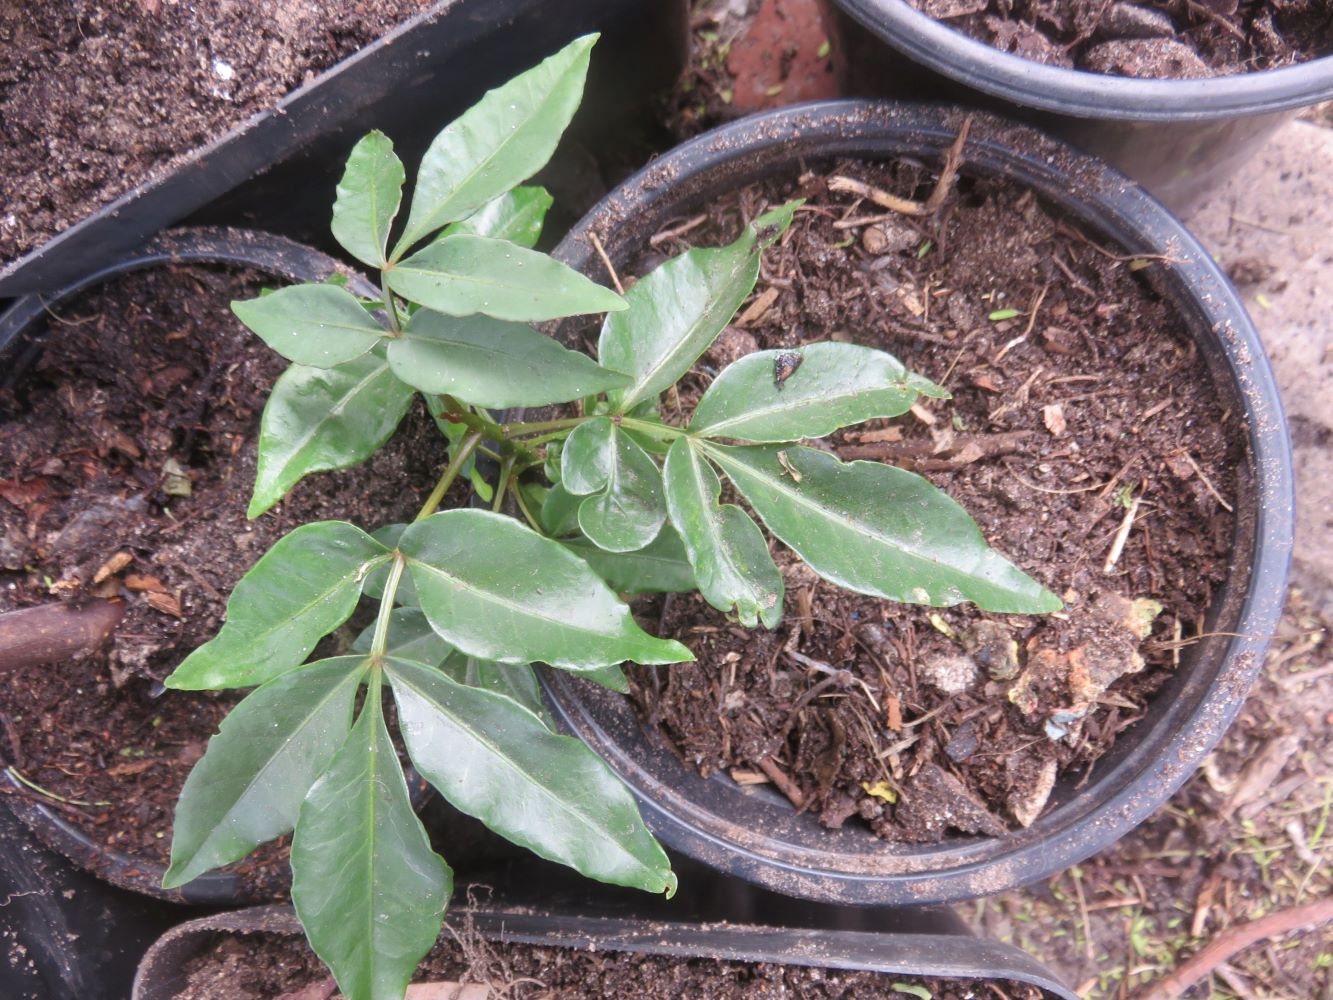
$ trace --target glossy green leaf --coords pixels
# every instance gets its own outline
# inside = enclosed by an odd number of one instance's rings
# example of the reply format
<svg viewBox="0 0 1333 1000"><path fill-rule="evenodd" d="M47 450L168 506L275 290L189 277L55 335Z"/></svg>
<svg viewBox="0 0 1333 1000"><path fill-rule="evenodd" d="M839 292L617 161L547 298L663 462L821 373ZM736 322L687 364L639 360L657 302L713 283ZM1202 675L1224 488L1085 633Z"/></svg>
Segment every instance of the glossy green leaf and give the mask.
<svg viewBox="0 0 1333 1000"><path fill-rule="evenodd" d="M734 609L743 626L754 627L761 619L767 628L776 628L783 612L784 582L759 528L745 511L733 504L720 505L720 481L710 465L688 438L680 437L672 445L665 464L665 486L671 521L680 535L702 595L714 607L727 613Z"/></svg>
<svg viewBox="0 0 1333 1000"><path fill-rule="evenodd" d="M544 530L553 537L559 538L575 534L578 529L578 509L583 501L583 497L572 494L558 483L546 493L538 518Z"/></svg>
<svg viewBox="0 0 1333 1000"><path fill-rule="evenodd" d="M423 307L455 317L480 313L500 319L525 322L546 320L574 315L627 309L625 299L545 254L501 240L464 234L436 240L383 274L390 289Z"/></svg>
<svg viewBox="0 0 1333 1000"><path fill-rule="evenodd" d="M1060 600L988 546L976 524L961 506L921 476L874 462L843 463L824 451L801 447L755 446L735 447L707 444L704 451L722 468L773 534L793 549L820 575L847 589L899 601L945 607L969 600L986 610L1013 613L1047 613L1061 608Z"/></svg>
<svg viewBox="0 0 1333 1000"><path fill-rule="evenodd" d="M900 362L887 353L851 343L822 342L791 350L760 351L741 358L724 369L700 399L690 424L691 431L704 436L732 438L759 443L782 442L821 437L838 429L874 418L894 417L906 412L921 394L943 397L949 394L921 376L908 372Z"/></svg>
<svg viewBox="0 0 1333 1000"><path fill-rule="evenodd" d="M543 405L571 400L626 383L626 377L599 367L588 355L566 349L555 340L527 326L482 315L457 318L424 309L414 315L401 336L390 343L387 354L390 366L400 380L432 394L447 394L477 406L496 408Z"/></svg>
<svg viewBox="0 0 1333 1000"><path fill-rule="evenodd" d="M330 967L343 994L351 1000L399 1000L419 962L435 943L452 889L452 874L442 859L432 851L425 830L413 811L402 771L382 715L379 672L374 672L363 710L344 745L309 792L301 808L291 849L292 901L313 950Z"/></svg>
<svg viewBox="0 0 1333 1000"><path fill-rule="evenodd" d="M446 227L442 232L441 237L463 234L469 234L505 240L524 247L533 247L540 238L545 217L553 201L551 196L543 187L525 186L506 192L483 206L466 219Z"/></svg>
<svg viewBox="0 0 1333 1000"><path fill-rule="evenodd" d="M392 141L377 129L363 137L351 151L342 177L337 187L331 228L335 238L352 256L376 269L382 268L386 261L386 247L389 230L400 206L405 174L403 165L393 151Z"/></svg>
<svg viewBox="0 0 1333 1000"><path fill-rule="evenodd" d="M387 562L377 565L366 574L363 584L362 592L368 597L377 600L382 599L390 568ZM382 526L371 533L372 537L387 549L396 549L403 533L409 525L405 523L394 523ZM395 604L410 607L418 607L418 602L415 587L410 577L404 574L400 579L395 596Z"/></svg>
<svg viewBox="0 0 1333 1000"><path fill-rule="evenodd" d="M254 519L280 501L300 479L313 472L342 469L360 463L376 452L392 435L412 404L413 390L393 374L382 351L378 350L330 369L293 364L277 380L265 406L260 429L255 488L246 514Z"/></svg>
<svg viewBox="0 0 1333 1000"><path fill-rule="evenodd" d="M461 220L532 175L546 163L581 100L591 49L598 36L584 35L528 71L487 93L480 101L443 130L430 144L421 162L407 225L395 248L394 258L445 224Z"/></svg>
<svg viewBox="0 0 1333 1000"><path fill-rule="evenodd" d="M687 592L697 589L694 574L680 536L670 525L664 525L657 537L646 548L622 553L607 552L591 542L581 538L563 542L567 547L585 560L602 579L616 592L629 595L659 592Z"/></svg>
<svg viewBox="0 0 1333 1000"><path fill-rule="evenodd" d="M349 291L338 286L326 284L304 284L286 287L254 299L233 301L231 305L234 314L273 349L290 360L310 367L330 368L358 358L368 352L385 335L385 331Z"/></svg>
<svg viewBox="0 0 1333 1000"><path fill-rule="evenodd" d="M439 669L456 682L504 696L536 715L548 729L554 729L555 721L543 700L534 668L529 664L500 664L456 652L441 663ZM419 663L426 662L402 653L393 653L400 659L411 659Z"/></svg>
<svg viewBox="0 0 1333 1000"><path fill-rule="evenodd" d="M387 653L431 665L439 665L452 655L456 655L452 647L435 633L429 622L417 607L397 607L391 612L386 647ZM359 634L351 646L351 652L364 655L370 653L375 627L373 622Z"/></svg>
<svg viewBox="0 0 1333 1000"><path fill-rule="evenodd" d="M615 426L608 417L595 417L576 426L565 440L560 451L560 484L571 494L584 496L604 490L608 484L611 468L615 460Z"/></svg>
<svg viewBox="0 0 1333 1000"><path fill-rule="evenodd" d="M184 785L175 812L170 866L163 880L164 889L182 885L209 870L243 858L257 846L293 830L302 799L345 741L351 727L355 694L369 664L363 656L333 658L286 673L252 692L229 713Z"/></svg>
<svg viewBox="0 0 1333 1000"><path fill-rule="evenodd" d="M688 649L673 640L654 639L638 627L628 610L583 561L559 544L504 516L476 510L450 510L415 523L402 536L399 545L416 586L420 606L437 632L460 650L483 659L507 663L544 662L576 671L632 660L641 663L670 663L693 659Z"/></svg>
<svg viewBox="0 0 1333 1000"><path fill-rule="evenodd" d="M633 376L633 385L610 395L616 413L625 413L646 400L650 400L678 381L719 335L753 289L758 275L761 252L785 231L799 202L793 202L756 219L732 245L718 249L694 249L667 261L634 284L626 294L629 310L607 316L599 340L599 360L603 366Z"/></svg>
<svg viewBox="0 0 1333 1000"><path fill-rule="evenodd" d="M227 603L227 619L217 637L193 652L165 681L167 687L190 690L233 688L262 684L301 664L318 641L350 616L359 598L365 574L391 557L387 549L360 529L341 521L323 521L300 526L279 540L240 580Z"/></svg>
<svg viewBox="0 0 1333 1000"><path fill-rule="evenodd" d="M561 483L569 492L588 496L578 507L578 524L583 533L596 544L610 552L628 552L642 549L656 536L665 520L666 508L662 492L661 475L656 464L640 446L607 417L597 417L577 426L567 439L561 452Z"/></svg>
<svg viewBox="0 0 1333 1000"><path fill-rule="evenodd" d="M588 877L656 892L674 893L676 881L664 852L644 826L631 794L603 761L578 739L550 733L536 716L504 697L462 685L419 664L393 659L386 666L399 710L405 744L416 768L457 808L478 818L498 833L548 859L567 864Z"/></svg>

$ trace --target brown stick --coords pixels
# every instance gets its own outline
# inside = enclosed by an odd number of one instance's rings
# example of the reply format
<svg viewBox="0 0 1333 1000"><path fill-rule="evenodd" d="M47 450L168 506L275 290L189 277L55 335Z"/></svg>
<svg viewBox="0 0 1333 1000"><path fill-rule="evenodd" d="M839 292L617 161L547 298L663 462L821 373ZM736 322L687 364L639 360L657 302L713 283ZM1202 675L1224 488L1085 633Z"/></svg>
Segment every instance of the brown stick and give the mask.
<svg viewBox="0 0 1333 1000"><path fill-rule="evenodd" d="M791 802L798 810L803 809L805 805L804 795L792 779L769 757L765 757L757 762L758 766L770 780Z"/></svg>
<svg viewBox="0 0 1333 1000"><path fill-rule="evenodd" d="M1219 936L1177 969L1139 994L1135 1000L1175 1000L1191 987L1242 950L1256 943L1294 931L1314 927L1333 919L1333 896L1304 906L1286 910L1232 928Z"/></svg>
<svg viewBox="0 0 1333 1000"><path fill-rule="evenodd" d="M49 604L0 614L0 672L68 659L93 652L106 640L123 616L125 605L117 600L92 600L85 602L65 602Z"/></svg>

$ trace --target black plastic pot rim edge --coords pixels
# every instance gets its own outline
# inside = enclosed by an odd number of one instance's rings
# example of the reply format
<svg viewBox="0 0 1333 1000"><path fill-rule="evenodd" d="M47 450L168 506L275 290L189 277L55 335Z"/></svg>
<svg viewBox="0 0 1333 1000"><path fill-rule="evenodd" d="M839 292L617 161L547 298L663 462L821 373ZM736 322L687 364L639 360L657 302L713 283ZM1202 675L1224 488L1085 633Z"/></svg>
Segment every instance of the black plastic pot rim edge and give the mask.
<svg viewBox="0 0 1333 1000"><path fill-rule="evenodd" d="M1009 980L1033 985L1063 1000L1077 1000L1076 995L1039 961L1013 945L973 936L782 928L740 924L705 924L524 912L462 906L449 908L445 926L474 926L486 937L508 943L584 951L616 951L679 958L705 957L711 959L950 979ZM258 907L189 921L170 930L159 942L195 933L225 931L233 921L250 926L237 932L267 932L295 936L303 933L293 910L286 905ZM153 945L140 968L147 966L159 945ZM136 1000L140 983L136 976Z"/></svg>
<svg viewBox="0 0 1333 1000"><path fill-rule="evenodd" d="M835 139L848 145L878 129L893 128L931 139L943 152L955 138L941 118L968 115L994 122L1007 132L1022 131L1097 174L1092 204L1077 212L1071 200L1053 198L1058 208L1077 218L1098 215L1101 229L1119 237L1133 253L1171 246L1174 271L1189 278L1201 309L1219 338L1230 343L1227 358L1234 386L1266 426L1249 426L1256 485L1269 492L1256 497L1255 559L1249 580L1285 581L1292 551L1294 490L1290 446L1272 372L1255 330L1230 284L1195 238L1153 197L1112 168L1024 127L995 116L930 104L843 100L814 102L750 116L692 139L644 169L599 203L566 237L556 255L575 266L590 244L588 233L607 220L644 207L619 200L622 191L647 191L648 211L672 184L684 184L713 166L761 148L796 146L817 118L842 116L847 128ZM1227 640L1226 667L1208 689L1210 711L1187 746L1167 746L1170 752L1136 762L1107 802L1065 822L1114 830L1100 847L1075 846L1060 836L1029 840L1003 856L1004 878L995 878L996 860L979 859L950 868L876 875L811 867L746 849L698 828L684 829L665 806L635 787L651 828L667 845L705 859L721 850L742 861L741 877L770 884L747 868L782 870L810 889L788 893L835 902L861 904L950 902L1003 891L1038 879L1083 860L1141 822L1190 777L1233 720L1262 664L1264 650L1285 602L1285 588L1249 587L1238 614L1242 634ZM1018 158L1039 176L1063 177L1063 172L1044 159L1007 152L1010 163ZM986 162L985 152L1008 149L989 143L974 129L967 162ZM585 712L575 730L615 745ZM852 897L854 886L880 886L872 899ZM568 684L567 678L543 672L548 688ZM1147 787L1155 791L1139 802L1132 791ZM1035 865L1032 873L1017 874L1025 859ZM602 237L610 249L613 240L603 227ZM1134 211L1144 217L1137 225L1129 216ZM1045 818L1032 827L1039 835ZM845 155L839 147L827 155Z"/></svg>
<svg viewBox="0 0 1333 1000"><path fill-rule="evenodd" d="M829 0L885 43L935 71L988 94L1034 108L1075 117L1132 121L1201 121L1270 114L1293 110L1333 98L1333 56L1323 56L1300 64L1260 72L1187 80L1140 79L1044 65L1004 52L961 33L908 6L905 0Z"/></svg>

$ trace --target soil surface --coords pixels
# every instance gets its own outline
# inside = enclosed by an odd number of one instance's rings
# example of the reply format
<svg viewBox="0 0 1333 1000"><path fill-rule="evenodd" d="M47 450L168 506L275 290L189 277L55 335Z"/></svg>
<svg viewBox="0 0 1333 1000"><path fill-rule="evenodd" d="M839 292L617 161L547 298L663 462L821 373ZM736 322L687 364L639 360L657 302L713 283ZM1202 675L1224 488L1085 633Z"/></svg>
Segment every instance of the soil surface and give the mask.
<svg viewBox="0 0 1333 1000"><path fill-rule="evenodd" d="M9 261L83 218L122 193L170 168L178 159L214 139L430 5L431 0L286 0L278 4L257 4L239 0L64 0L58 3L0 3L0 214L0 262Z"/></svg>
<svg viewBox="0 0 1333 1000"><path fill-rule="evenodd" d="M1333 50L1333 4L1326 0L1145 0L1135 3L1118 0L906 0L911 6L980 41L1039 63L1115 75L1146 78L1186 79L1273 69L1326 55Z"/></svg>
<svg viewBox="0 0 1333 1000"><path fill-rule="evenodd" d="M1121 259L1050 218L1032 196L1006 184L964 180L938 225L885 213L829 179L836 176L906 197L921 195L935 179L915 166L846 162L825 173L766 183L712 207L709 222L686 235L700 245L731 238L739 221L796 195L808 199L786 239L767 253L755 296L681 386L683 415L721 367L754 349L792 348L820 340L850 340L881 348L953 392L951 401L922 401L911 415L852 428L821 443L845 459L882 460L923 474L972 513L990 544L1064 599L1065 612L1047 617L985 614L970 604L936 611L855 595L822 581L786 551L774 551L787 583L784 621L778 630L745 630L692 594L643 601L639 612L694 650L698 662L633 671L639 711L704 775L723 769L745 784L774 780L797 806L834 828L862 821L887 840L935 843L954 831L994 835L1040 816L1058 773L1089 769L1137 719L1178 663L1182 639L1200 632L1213 589L1226 575L1233 526L1234 468L1244 457L1240 416L1217 401L1206 369L1174 310L1144 282L1162 263Z"/></svg>
<svg viewBox="0 0 1333 1000"><path fill-rule="evenodd" d="M686 959L604 951L582 951L488 942L465 930L455 939L447 933L420 966L413 981L489 984L489 996L516 1000L553 1000L573 997L612 1000L712 1000L799 997L803 1000L867 1000L915 995L897 987L924 988L934 1000L969 1000L1000 995L1013 1000L1040 1000L1048 994L1027 984L1000 982L994 985L1004 991L997 995L982 981L937 980L873 973L727 961L705 958ZM257 943L256 938L219 933L208 949L185 964L186 984L174 1000L327 1000L337 989L303 939L268 937Z"/></svg>
<svg viewBox="0 0 1333 1000"><path fill-rule="evenodd" d="M165 691L160 682L189 652L217 633L234 582L281 536L307 521L337 518L370 528L411 517L434 481L444 456L442 439L422 406L415 408L390 443L361 468L307 478L275 510L252 522L245 515L254 475L258 422L269 388L286 363L234 320L227 303L255 295L264 282L255 274L194 266L141 271L102 286L53 314L46 348L34 371L0 406L11 418L0 424L0 610L96 596L123 600L126 614L104 648L83 660L14 670L0 687L1 755L32 782L68 803L30 792L110 848L166 862L175 801L190 769L239 695ZM286 880L285 851L265 849L257 865L265 883Z"/></svg>

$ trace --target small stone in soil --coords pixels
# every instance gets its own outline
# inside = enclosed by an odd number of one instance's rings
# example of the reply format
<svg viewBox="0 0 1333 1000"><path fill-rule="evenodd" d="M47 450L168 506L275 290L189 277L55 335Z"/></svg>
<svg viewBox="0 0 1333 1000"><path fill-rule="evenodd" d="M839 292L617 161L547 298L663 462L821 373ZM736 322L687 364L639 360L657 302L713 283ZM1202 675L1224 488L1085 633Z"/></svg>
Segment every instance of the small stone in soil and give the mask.
<svg viewBox="0 0 1333 1000"><path fill-rule="evenodd" d="M967 690L976 683L980 675L976 662L970 657L958 654L937 652L925 652L922 656L919 668L921 678L946 694L953 695Z"/></svg>
<svg viewBox="0 0 1333 1000"><path fill-rule="evenodd" d="M1119 2L1112 5L1100 22L1098 35L1110 39L1137 39L1159 37L1171 38L1176 32L1170 17L1164 12L1146 8L1130 3Z"/></svg>
<svg viewBox="0 0 1333 1000"><path fill-rule="evenodd" d="M1124 39L1100 43L1087 51L1083 58L1083 68L1096 72L1131 77L1157 79L1193 79L1210 77L1212 73L1206 63L1189 47L1173 39L1154 38L1150 39Z"/></svg>
<svg viewBox="0 0 1333 1000"><path fill-rule="evenodd" d="M948 829L956 829L964 833L981 834L998 837L1007 833L1006 824L987 809L983 803L969 792L959 779L934 763L928 764L905 784L902 800L895 811L904 839L920 842L937 842Z"/></svg>

